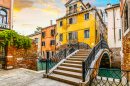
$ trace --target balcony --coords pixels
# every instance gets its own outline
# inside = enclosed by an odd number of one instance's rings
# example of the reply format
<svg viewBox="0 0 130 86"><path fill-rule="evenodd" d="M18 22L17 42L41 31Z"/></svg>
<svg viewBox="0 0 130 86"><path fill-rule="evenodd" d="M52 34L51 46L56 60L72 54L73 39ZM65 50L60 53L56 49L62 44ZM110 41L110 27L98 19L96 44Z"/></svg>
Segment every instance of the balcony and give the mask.
<svg viewBox="0 0 130 86"><path fill-rule="evenodd" d="M0 23L0 29L9 29L9 24L6 24Z"/></svg>
<svg viewBox="0 0 130 86"><path fill-rule="evenodd" d="M78 12L78 8L73 8L75 9L67 10L67 15L72 14Z"/></svg>

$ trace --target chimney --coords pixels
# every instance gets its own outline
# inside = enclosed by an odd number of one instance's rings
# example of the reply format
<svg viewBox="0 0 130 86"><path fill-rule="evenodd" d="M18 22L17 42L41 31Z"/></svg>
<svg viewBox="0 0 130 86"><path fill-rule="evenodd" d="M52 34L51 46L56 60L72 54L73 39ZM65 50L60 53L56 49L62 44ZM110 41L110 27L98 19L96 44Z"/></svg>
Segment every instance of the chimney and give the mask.
<svg viewBox="0 0 130 86"><path fill-rule="evenodd" d="M111 7L111 3L108 3L107 6L107 8Z"/></svg>
<svg viewBox="0 0 130 86"><path fill-rule="evenodd" d="M52 27L52 20L50 20L50 24Z"/></svg>

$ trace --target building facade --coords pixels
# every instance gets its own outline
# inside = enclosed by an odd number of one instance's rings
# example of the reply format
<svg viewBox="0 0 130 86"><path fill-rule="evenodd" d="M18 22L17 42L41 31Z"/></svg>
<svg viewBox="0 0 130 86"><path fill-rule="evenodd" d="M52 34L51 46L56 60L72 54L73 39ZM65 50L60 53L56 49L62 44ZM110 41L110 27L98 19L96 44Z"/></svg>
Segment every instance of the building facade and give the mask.
<svg viewBox="0 0 130 86"><path fill-rule="evenodd" d="M106 40L107 38L107 30L106 26L103 21L103 15L101 10L97 10L96 7L91 7L91 5L92 4L88 3L86 5L81 1L83 0L70 0L65 4L66 8L66 15L63 17L56 20L57 24L57 33L56 42L57 47L60 47L62 45L75 43L80 42L82 42L89 45L91 48L95 46L95 44L99 42L102 39Z"/></svg>
<svg viewBox="0 0 130 86"><path fill-rule="evenodd" d="M110 48L121 48L121 21L120 8L120 4L115 4L111 6L110 2L108 5L107 3L107 8L105 9L107 16L107 22L108 26L107 24L108 28L108 44Z"/></svg>
<svg viewBox="0 0 130 86"><path fill-rule="evenodd" d="M50 26L43 28L42 27L41 34L42 34L41 37L42 47L41 45L42 57L45 58L43 59L48 58L54 55L55 53L56 48L55 50L56 42L55 44L56 40L55 42L56 38L56 24Z"/></svg>
<svg viewBox="0 0 130 86"><path fill-rule="evenodd" d="M7 29L5 28L9 28L12 29L13 27L13 0L0 0L0 31Z"/></svg>
<svg viewBox="0 0 130 86"><path fill-rule="evenodd" d="M121 12L122 26L122 41L121 54L122 60L121 58L122 62L121 63L123 71L124 70L130 70L130 65L129 67L130 63L130 0L121 0Z"/></svg>
<svg viewBox="0 0 130 86"><path fill-rule="evenodd" d="M31 39L36 41L36 45L38 45L38 47L37 51L39 56L41 56L41 52L42 54L41 49L41 32L37 32L39 33L35 33L27 36L28 37Z"/></svg>

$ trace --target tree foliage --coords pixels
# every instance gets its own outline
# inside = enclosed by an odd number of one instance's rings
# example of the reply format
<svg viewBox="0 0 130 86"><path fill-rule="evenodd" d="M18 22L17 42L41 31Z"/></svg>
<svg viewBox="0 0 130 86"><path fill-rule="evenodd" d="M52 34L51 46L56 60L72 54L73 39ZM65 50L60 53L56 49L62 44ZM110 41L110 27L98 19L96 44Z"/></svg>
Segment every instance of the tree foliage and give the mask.
<svg viewBox="0 0 130 86"><path fill-rule="evenodd" d="M42 27L37 26L35 33L39 33L37 32L41 31Z"/></svg>
<svg viewBox="0 0 130 86"><path fill-rule="evenodd" d="M24 36L20 35L16 32L13 30L6 30L0 33L0 39L4 39L4 41L0 41L0 43L1 43L7 46L13 46L13 45L19 48L24 48L28 49L31 48L31 41L29 37Z"/></svg>

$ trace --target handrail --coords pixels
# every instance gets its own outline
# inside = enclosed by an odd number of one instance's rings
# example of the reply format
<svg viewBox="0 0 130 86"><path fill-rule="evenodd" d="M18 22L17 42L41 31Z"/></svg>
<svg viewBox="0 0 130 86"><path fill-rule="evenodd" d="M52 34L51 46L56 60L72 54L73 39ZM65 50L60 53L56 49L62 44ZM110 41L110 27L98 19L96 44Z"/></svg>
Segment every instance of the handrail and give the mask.
<svg viewBox="0 0 130 86"><path fill-rule="evenodd" d="M48 74L50 69L51 69L62 60L65 59L66 59L67 55L68 56L75 51L81 49L90 49L91 47L87 44L79 42L77 43L68 45L70 46L61 50L53 56L49 58L46 59L46 74Z"/></svg>
<svg viewBox="0 0 130 86"><path fill-rule="evenodd" d="M110 51L109 47L106 41L102 40L96 45L95 44L95 48L94 46L93 48L87 57L82 63L82 72L83 70L82 75L82 81L85 82L85 78L88 72L88 69L86 68L90 68L90 66L92 62L93 61L94 61L96 55L99 51L101 49L108 49Z"/></svg>

